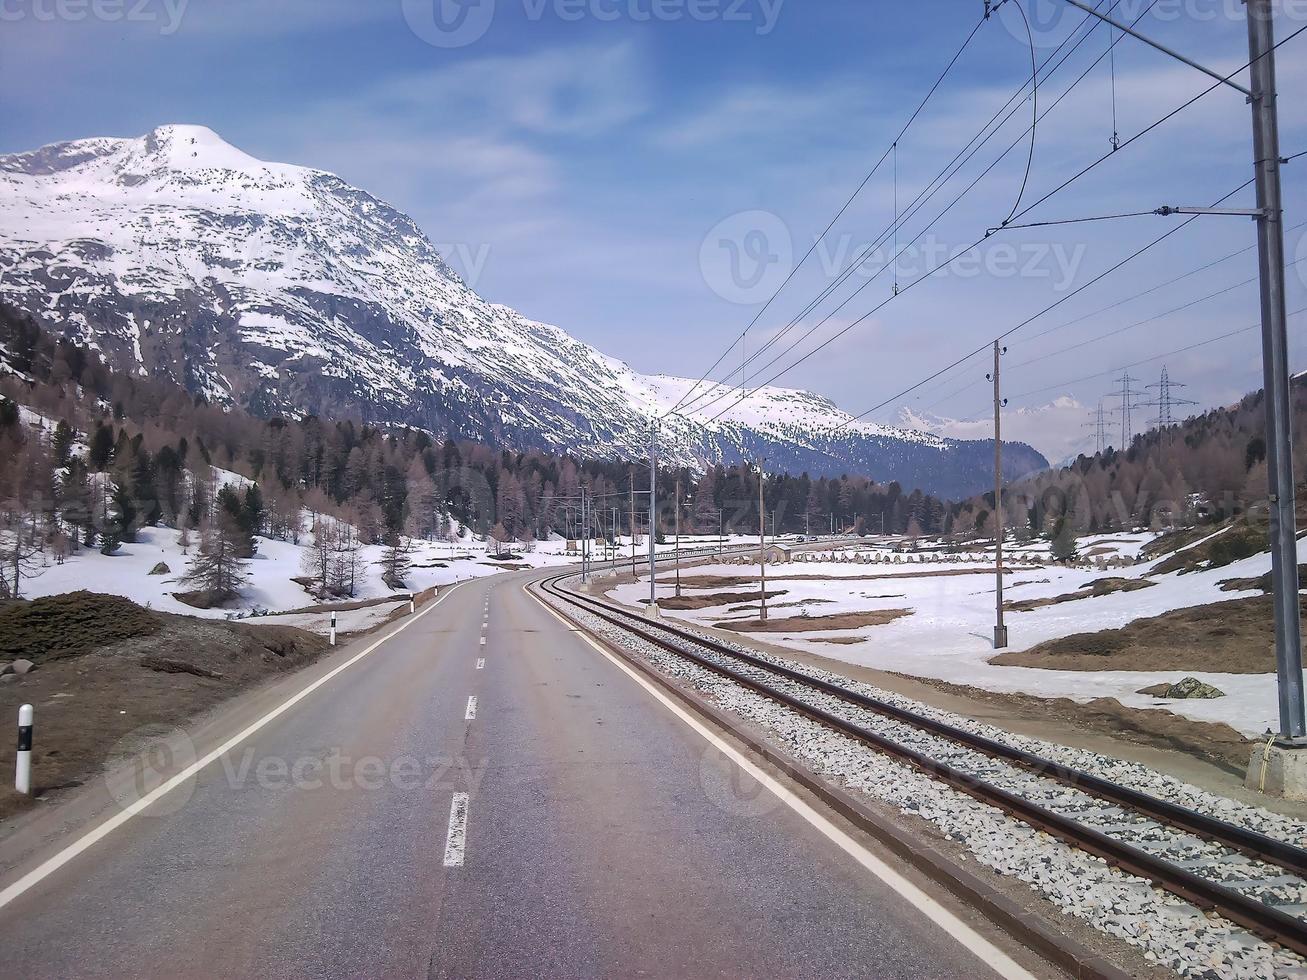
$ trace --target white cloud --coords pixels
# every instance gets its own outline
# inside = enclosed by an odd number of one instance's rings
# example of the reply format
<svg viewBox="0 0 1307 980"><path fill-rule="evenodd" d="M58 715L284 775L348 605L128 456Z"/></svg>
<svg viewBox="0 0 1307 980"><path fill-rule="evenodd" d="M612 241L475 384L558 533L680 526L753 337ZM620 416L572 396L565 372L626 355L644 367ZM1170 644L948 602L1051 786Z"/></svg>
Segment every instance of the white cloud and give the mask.
<svg viewBox="0 0 1307 980"><path fill-rule="evenodd" d="M1089 431L1087 440L1084 424L1088 414L1088 408L1073 397L1063 395L1041 406L1005 410L1003 414L1003 437L1005 441L1025 442L1038 450L1054 465L1081 452L1093 452L1093 432ZM927 413L917 413L906 407L900 410L899 423L905 427L927 431L943 436L961 439L990 439L993 435L993 417L962 420L947 418Z"/></svg>

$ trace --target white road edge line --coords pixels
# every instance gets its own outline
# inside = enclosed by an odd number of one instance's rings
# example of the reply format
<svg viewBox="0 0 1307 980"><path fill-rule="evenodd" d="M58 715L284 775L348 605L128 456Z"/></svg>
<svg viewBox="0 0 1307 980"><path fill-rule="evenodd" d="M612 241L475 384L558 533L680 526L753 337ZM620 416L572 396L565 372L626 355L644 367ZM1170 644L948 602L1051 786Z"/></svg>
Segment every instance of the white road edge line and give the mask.
<svg viewBox="0 0 1307 980"><path fill-rule="evenodd" d="M308 685L219 746L138 800L86 833L5 888L0 893L0 909L4 907L86 850L229 752L331 680L369 655L432 610L457 589L456 583L417 613L403 620L397 628Z"/></svg>
<svg viewBox="0 0 1307 980"><path fill-rule="evenodd" d="M763 786L800 817L913 906L999 975L1016 980L1036 980L1035 976L920 888L882 860L739 751L688 711L675 702L640 673L604 648L584 631L578 631L555 609L530 589L528 582L522 589L552 615L643 688L672 713Z"/></svg>
<svg viewBox="0 0 1307 980"><path fill-rule="evenodd" d="M477 706L477 696L473 695L468 698L465 714L465 720L473 720L476 718Z"/></svg>
<svg viewBox="0 0 1307 980"><path fill-rule="evenodd" d="M443 866L450 867L460 867L464 864L469 804L469 795L463 792L455 792L451 804Z"/></svg>

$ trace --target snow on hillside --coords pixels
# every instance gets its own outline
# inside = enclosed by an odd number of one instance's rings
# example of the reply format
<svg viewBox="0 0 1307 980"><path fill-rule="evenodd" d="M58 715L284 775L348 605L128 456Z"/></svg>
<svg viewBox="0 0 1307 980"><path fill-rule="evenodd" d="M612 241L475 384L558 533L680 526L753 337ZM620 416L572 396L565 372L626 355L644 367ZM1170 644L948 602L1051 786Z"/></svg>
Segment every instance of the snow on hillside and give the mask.
<svg viewBox="0 0 1307 980"><path fill-rule="evenodd" d="M911 609L911 614L887 624L852 630L759 635L763 638L800 651L864 666L1001 692L1068 698L1081 702L1109 696L1132 708L1158 708L1159 700L1136 692L1147 686L1194 675L1225 692L1225 697L1209 700L1173 700L1162 703L1166 709L1196 720L1223 722L1249 736L1278 729L1276 675L1167 670L1085 672L990 664L995 595L992 574L956 575L958 567L983 568L993 557L979 553L963 557L964 565L929 559L904 566L824 562L772 566L768 572L770 588L787 590L779 602L796 604L785 615L823 615L874 610ZM1270 569L1270 555L1266 552L1215 569L1153 576L1154 586L1005 614L1013 652L1068 634L1123 627L1134 620L1170 611L1262 593L1220 590L1220 581L1258 577ZM1149 574L1156 562L1110 569L1051 566L1016 567L1006 583L1006 599L1035 599L1068 594L1107 576L1137 579ZM1081 553L1106 545L1118 556L1132 561L1152 534L1107 534L1081 539ZM706 626L729 618L721 606L667 613ZM625 584L609 592L617 600L634 605L644 597L647 586ZM697 568L696 575L750 575L750 568L728 563ZM815 581L786 580L791 573L825 577ZM887 576L873 580L856 580L871 574Z"/></svg>
<svg viewBox="0 0 1307 980"><path fill-rule="evenodd" d="M217 402L239 402L262 413L364 414L367 421L414 425L467 438L620 458L644 453L650 417L658 417L663 456L695 467L763 452L786 467L825 476L854 471L939 493L966 495L989 483L984 444L949 440L927 432L856 422L826 399L804 392L769 386L736 407L733 393L696 420L664 416L694 382L670 377L646 377L558 329L482 299L453 272L410 218L326 171L258 161L201 126L164 126L139 139L95 138L0 157L0 297L96 347L119 369L168 377ZM1011 476L1043 467L1043 458L1017 444L1007 456ZM720 421L705 419L729 407Z"/></svg>

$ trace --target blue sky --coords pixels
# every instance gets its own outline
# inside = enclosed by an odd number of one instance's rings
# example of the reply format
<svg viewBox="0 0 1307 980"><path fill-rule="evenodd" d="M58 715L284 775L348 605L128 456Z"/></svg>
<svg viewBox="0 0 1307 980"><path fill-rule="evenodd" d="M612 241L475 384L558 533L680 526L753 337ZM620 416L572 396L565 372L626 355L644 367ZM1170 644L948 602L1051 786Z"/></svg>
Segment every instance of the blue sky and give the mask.
<svg viewBox="0 0 1307 980"><path fill-rule="evenodd" d="M139 135L165 122L203 123L254 156L330 169L410 213L483 295L563 328L643 371L699 376L756 315L763 300L858 185L981 15L982 0L928 0L915 4L812 0L479 0L455 35L438 30L433 0L0 0L0 153L88 135ZM985 243L974 266L932 277L894 298L892 265L773 369L750 374L760 381L888 298L880 310L778 381L822 392L857 414L1052 304L1181 220L1153 216L1002 232ZM1114 386L1108 370L1255 323L1257 310L1253 251L1094 317L1084 316L1253 243L1253 226L1243 218L1205 217L1009 338L1010 433L1056 456L1084 446L1083 414ZM1031 222L1213 202L1251 176L1248 110L1237 92L1218 90L1027 214ZM1030 46L1010 6L983 26L897 150L898 203L909 204L1029 75ZM1008 145L1017 144L898 264L901 287L1008 216L1023 179L1028 101L969 165L902 229L900 244L912 238ZM1023 208L1111 148L1113 90L1105 60L1040 123ZM892 222L896 187L891 157L749 335L754 347L790 322L854 255ZM1117 130L1125 140L1209 85L1204 77L1127 38L1115 49ZM1216 67L1231 71L1247 61L1242 5L1233 0L1159 0L1139 28ZM1202 405L1223 403L1260 384L1258 335L1253 330L1164 360ZM986 408L985 359L975 359L909 398L893 399L872 418L894 422L906 407L948 433L987 436ZM1041 61L1081 18L1063 0L1020 0L1031 13ZM1045 108L1106 49L1109 35L1100 28L1039 91ZM1307 33L1279 50L1281 91L1307 91ZM1307 150L1307 107L1293 94L1281 100L1284 152ZM1306 158L1285 170L1288 227L1307 219ZM1289 309L1307 305L1307 260L1289 272ZM1307 22L1307 3L1287 0L1278 27L1281 38ZM809 326L866 280L856 278L805 321ZM1301 228L1288 234L1290 260L1307 257ZM1229 286L1230 290L1181 312L1133 325ZM1133 21L1149 0L1119 0L1118 13ZM1155 381L1162 360L1138 365L1141 384ZM1291 334L1307 335L1307 316L1291 320ZM869 268L890 259L891 240ZM1250 191L1229 204L1251 206Z"/></svg>

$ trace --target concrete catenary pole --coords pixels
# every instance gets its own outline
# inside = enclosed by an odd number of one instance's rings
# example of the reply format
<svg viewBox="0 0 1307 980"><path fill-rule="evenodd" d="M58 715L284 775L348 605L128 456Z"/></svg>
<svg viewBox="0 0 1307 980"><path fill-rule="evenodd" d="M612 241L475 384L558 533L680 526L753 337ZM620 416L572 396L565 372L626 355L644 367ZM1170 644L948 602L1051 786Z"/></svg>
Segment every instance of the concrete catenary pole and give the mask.
<svg viewBox="0 0 1307 980"><path fill-rule="evenodd" d="M1307 722L1304 717L1304 703L1291 427L1292 396L1288 369L1285 283L1285 258L1273 23L1272 0L1248 0L1247 9L1251 79L1256 201L1260 214L1257 218L1269 498L1269 515L1281 740L1307 746Z"/></svg>
<svg viewBox="0 0 1307 980"><path fill-rule="evenodd" d="M649 610L650 615L657 616L658 610L656 599L656 566L655 543L657 514L656 493L657 470L656 465L656 428L651 421L649 441L650 487L648 542L648 552L650 587Z"/></svg>
<svg viewBox="0 0 1307 980"><path fill-rule="evenodd" d="M1008 631L1004 621L1003 598L1003 543L1004 533L1001 419L1002 404L1000 378L1000 360L1004 350L996 340L993 347L994 364L992 377L994 397L994 456L995 502L994 513L995 535L996 615L993 646L997 649L1008 647Z"/></svg>
<svg viewBox="0 0 1307 980"><path fill-rule="evenodd" d="M765 530L766 514L764 502L765 458L759 456L758 463L760 539L760 621L767 621L766 588L766 539Z"/></svg>

